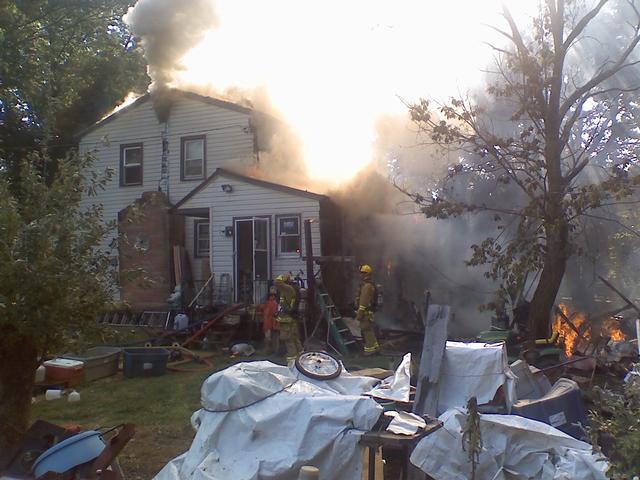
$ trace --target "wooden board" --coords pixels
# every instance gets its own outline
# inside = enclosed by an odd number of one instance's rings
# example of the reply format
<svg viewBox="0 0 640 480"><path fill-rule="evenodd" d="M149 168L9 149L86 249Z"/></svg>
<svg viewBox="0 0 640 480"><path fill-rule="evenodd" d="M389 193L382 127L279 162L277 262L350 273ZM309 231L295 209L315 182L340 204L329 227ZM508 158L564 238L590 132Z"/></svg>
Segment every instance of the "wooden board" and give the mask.
<svg viewBox="0 0 640 480"><path fill-rule="evenodd" d="M422 415L427 414L433 417L437 416L438 390L437 386L440 374L440 369L446 346L448 321L449 315L447 306L430 305L427 312L421 359L418 373L417 388L413 412Z"/></svg>

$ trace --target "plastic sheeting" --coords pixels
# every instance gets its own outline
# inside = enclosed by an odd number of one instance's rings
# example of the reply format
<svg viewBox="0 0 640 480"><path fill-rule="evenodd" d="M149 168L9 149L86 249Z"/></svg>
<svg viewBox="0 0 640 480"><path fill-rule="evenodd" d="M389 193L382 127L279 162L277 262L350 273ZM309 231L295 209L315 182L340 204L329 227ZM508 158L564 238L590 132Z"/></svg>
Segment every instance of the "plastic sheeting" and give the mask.
<svg viewBox="0 0 640 480"><path fill-rule="evenodd" d="M265 361L236 364L209 377L202 386L202 408L192 416L192 422L197 428L196 436L189 450L166 465L156 476L155 480L265 480L270 479L295 480L302 465L314 465L321 470L323 479L350 480L361 477L362 461L358 443L361 432L370 430L379 418L382 409L373 399L359 395L371 388L371 379L344 374L330 382L314 381L288 368ZM349 390L352 394L336 393Z"/></svg>
<svg viewBox="0 0 640 480"><path fill-rule="evenodd" d="M368 393L374 397L382 399L403 402L409 402L410 398L411 359L411 353L407 353L396 370L393 376L388 377L370 391Z"/></svg>
<svg viewBox="0 0 640 480"><path fill-rule="evenodd" d="M370 390L375 385L381 381L375 378L350 374L343 366L342 374L335 379L329 380L317 380L306 376L294 367L288 373L296 378L312 384L321 388L338 394L347 395L359 395Z"/></svg>
<svg viewBox="0 0 640 480"><path fill-rule="evenodd" d="M500 387L504 386L506 405L509 412L515 399L515 377L509 368L505 344L466 343L447 341L438 384L438 415L452 408L466 406L467 401L474 395L477 399L478 404L483 404L492 400Z"/></svg>
<svg viewBox="0 0 640 480"><path fill-rule="evenodd" d="M573 438L546 424L514 415L480 415L480 426L482 437L482 447L476 472L476 479L501 480L519 478L537 480L567 480L571 479L592 480L603 480L607 478L604 473L608 466L604 459L593 454L591 445ZM443 428L422 439L415 448L410 458L411 462L436 480L467 480L471 475L471 466L467 453L462 450L462 429L466 421L466 413L461 409L452 409L439 417L444 424Z"/></svg>
<svg viewBox="0 0 640 480"><path fill-rule="evenodd" d="M387 411L384 416L389 416L393 418L386 430L399 435L413 435L420 429L426 428L426 421L422 418L412 413L401 411Z"/></svg>

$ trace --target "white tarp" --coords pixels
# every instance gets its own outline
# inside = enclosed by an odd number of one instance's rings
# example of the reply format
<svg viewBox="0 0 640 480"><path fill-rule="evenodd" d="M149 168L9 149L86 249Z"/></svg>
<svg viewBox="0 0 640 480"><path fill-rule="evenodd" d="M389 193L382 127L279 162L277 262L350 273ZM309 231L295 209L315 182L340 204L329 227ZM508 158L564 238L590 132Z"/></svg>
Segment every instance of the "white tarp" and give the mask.
<svg viewBox="0 0 640 480"><path fill-rule="evenodd" d="M361 477L362 461L358 443L361 432L371 430L383 410L373 399L356 394L347 395L335 392L341 390L362 393L371 388L370 380L344 374L331 382L330 386L318 381L312 381L288 368L264 361L237 364L210 376L202 386L202 409L192 415L192 422L197 428L196 436L189 450L166 465L156 476L155 480L265 480L270 479L293 480L297 478L300 466L313 465L321 470L323 478L350 480ZM347 378L341 386L342 377Z"/></svg>
<svg viewBox="0 0 640 480"><path fill-rule="evenodd" d="M299 379L317 386L325 390L329 390L337 394L348 395L359 395L370 390L374 385L378 384L381 380L372 377L353 375L347 372L343 365L342 372L340 376L334 379L328 380L318 380L307 377L293 366L290 370L286 367L290 374Z"/></svg>
<svg viewBox="0 0 640 480"><path fill-rule="evenodd" d="M480 424L482 447L476 472L476 478L490 480L522 479L541 480L607 480L604 471L608 468L604 459L593 454L591 445L573 438L546 424L514 415L480 415ZM410 458L411 462L436 480L467 480L471 475L471 466L467 453L462 450L462 430L466 421L466 415L463 409L452 409L441 416L440 420L444 423L443 428L422 439L415 448Z"/></svg>
<svg viewBox="0 0 640 480"><path fill-rule="evenodd" d="M466 343L447 341L438 384L438 415L452 408L466 406L467 402L471 397L476 396L478 404L483 404L492 400L500 386L504 387L507 408L510 412L511 405L515 400L515 377L509 369L505 344Z"/></svg>
<svg viewBox="0 0 640 480"><path fill-rule="evenodd" d="M393 417L386 430L399 435L413 435L420 429L426 428L426 421L417 415L409 412L399 411L386 411L385 416Z"/></svg>
<svg viewBox="0 0 640 480"><path fill-rule="evenodd" d="M374 397L387 400L403 402L409 402L410 398L411 361L411 353L407 353L396 370L393 376L388 377L367 393Z"/></svg>

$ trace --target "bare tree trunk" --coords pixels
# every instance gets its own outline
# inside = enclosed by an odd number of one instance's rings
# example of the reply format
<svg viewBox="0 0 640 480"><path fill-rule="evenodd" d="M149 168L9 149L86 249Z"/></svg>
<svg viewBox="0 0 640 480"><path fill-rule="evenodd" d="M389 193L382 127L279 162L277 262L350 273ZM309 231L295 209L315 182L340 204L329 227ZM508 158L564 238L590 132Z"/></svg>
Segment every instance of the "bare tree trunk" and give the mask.
<svg viewBox="0 0 640 480"><path fill-rule="evenodd" d="M35 372L38 366L38 353L32 338L24 335L19 335L14 332L0 335L0 452L7 453L26 430L30 422L30 415L32 392L35 379Z"/></svg>
<svg viewBox="0 0 640 480"><path fill-rule="evenodd" d="M538 338L548 338L550 331L550 317L566 268L567 260L569 256L569 230L566 221L560 219L559 225L551 227L547 235L547 249L540 279L530 305L529 316L529 339L531 343Z"/></svg>

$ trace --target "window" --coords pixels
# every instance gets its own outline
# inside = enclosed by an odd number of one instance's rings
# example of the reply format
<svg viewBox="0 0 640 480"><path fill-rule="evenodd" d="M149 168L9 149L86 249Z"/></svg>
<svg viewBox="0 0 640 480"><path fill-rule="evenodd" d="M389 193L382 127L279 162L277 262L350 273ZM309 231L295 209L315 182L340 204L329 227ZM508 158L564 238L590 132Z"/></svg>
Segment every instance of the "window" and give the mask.
<svg viewBox="0 0 640 480"><path fill-rule="evenodd" d="M294 255L300 255L301 249L300 220L300 216L296 215L290 216L278 216L278 235L279 253L285 255L293 256Z"/></svg>
<svg viewBox="0 0 640 480"><path fill-rule="evenodd" d="M205 220L196 220L194 224L194 251L195 257L205 257L209 256L210 250L209 221Z"/></svg>
<svg viewBox="0 0 640 480"><path fill-rule="evenodd" d="M191 180L204 179L206 170L205 136L199 136L185 137L181 138L181 180Z"/></svg>
<svg viewBox="0 0 640 480"><path fill-rule="evenodd" d="M143 145L139 143L135 144L121 145L120 150L120 182L122 186L143 185Z"/></svg>

